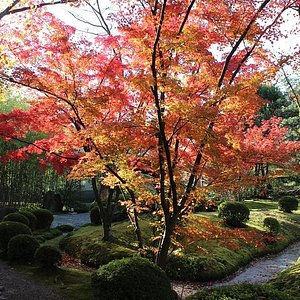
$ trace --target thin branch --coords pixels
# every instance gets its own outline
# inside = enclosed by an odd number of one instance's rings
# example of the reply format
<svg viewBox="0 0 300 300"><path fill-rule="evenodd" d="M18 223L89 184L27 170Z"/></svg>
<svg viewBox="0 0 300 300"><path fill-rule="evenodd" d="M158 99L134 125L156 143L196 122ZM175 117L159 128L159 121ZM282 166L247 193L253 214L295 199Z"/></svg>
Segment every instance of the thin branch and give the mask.
<svg viewBox="0 0 300 300"><path fill-rule="evenodd" d="M70 3L78 2L78 0L61 0L53 1L37 4L33 6L26 6L18 8L12 9L17 4L21 1L20 0L16 0L11 6L6 9L1 13L0 14L0 19L7 15L9 15L22 12L29 10L40 8L46 6L51 6L53 5Z"/></svg>
<svg viewBox="0 0 300 300"><path fill-rule="evenodd" d="M71 160L78 160L78 158L73 157L69 157L59 154L55 152L53 152L47 149L37 145L33 142L29 142L25 140L23 140L19 138L5 135L0 133L0 135L7 138L12 139L19 142L29 145L33 146L38 149L48 153L55 156L66 159Z"/></svg>
<svg viewBox="0 0 300 300"><path fill-rule="evenodd" d="M186 22L187 22L189 16L192 8L195 2L195 0L192 0L188 8L182 23L181 24L181 25L177 34L178 35L180 35L182 32Z"/></svg>

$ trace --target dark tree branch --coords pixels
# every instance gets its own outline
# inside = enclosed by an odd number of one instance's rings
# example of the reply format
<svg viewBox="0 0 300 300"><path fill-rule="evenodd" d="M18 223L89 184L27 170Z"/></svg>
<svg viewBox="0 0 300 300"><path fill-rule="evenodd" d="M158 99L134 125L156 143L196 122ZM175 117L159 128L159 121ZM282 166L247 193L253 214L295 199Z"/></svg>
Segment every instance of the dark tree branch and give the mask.
<svg viewBox="0 0 300 300"><path fill-rule="evenodd" d="M218 87L220 88L223 84L224 78L228 68L230 62L233 56L239 47L240 45L244 40L251 28L254 23L259 15L259 14L267 5L271 0L265 0L261 5L246 27L244 31L239 38L232 48L232 49L226 58L221 75L218 82Z"/></svg>
<svg viewBox="0 0 300 300"><path fill-rule="evenodd" d="M14 2L0 13L0 19L1 19L7 15L9 15L26 11L34 9L39 8L46 6L50 6L58 4L62 4L78 2L78 0L61 0L53 1L42 3L32 6L25 6L17 8L13 8L21 1L19 0L15 0Z"/></svg>

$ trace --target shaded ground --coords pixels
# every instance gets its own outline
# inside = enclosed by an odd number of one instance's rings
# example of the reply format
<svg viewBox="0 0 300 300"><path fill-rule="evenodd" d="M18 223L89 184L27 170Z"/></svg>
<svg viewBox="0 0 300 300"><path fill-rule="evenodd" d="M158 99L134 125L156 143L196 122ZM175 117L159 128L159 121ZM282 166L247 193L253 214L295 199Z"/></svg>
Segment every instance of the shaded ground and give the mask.
<svg viewBox="0 0 300 300"><path fill-rule="evenodd" d="M53 291L47 287L43 285L33 281L27 277L19 273L6 263L0 260L0 300L55 300L60 300L67 299Z"/></svg>
<svg viewBox="0 0 300 300"><path fill-rule="evenodd" d="M217 282L213 282L209 284L185 282L173 282L173 287L177 292L180 296L185 297L194 293L200 289L206 288L210 288L228 285L231 285L243 282L252 283L258 283L258 284L266 282L278 273L286 269L292 265L300 256L300 242L297 242L278 254L269 256L259 259L255 260L245 267L234 274L229 278L222 281Z"/></svg>

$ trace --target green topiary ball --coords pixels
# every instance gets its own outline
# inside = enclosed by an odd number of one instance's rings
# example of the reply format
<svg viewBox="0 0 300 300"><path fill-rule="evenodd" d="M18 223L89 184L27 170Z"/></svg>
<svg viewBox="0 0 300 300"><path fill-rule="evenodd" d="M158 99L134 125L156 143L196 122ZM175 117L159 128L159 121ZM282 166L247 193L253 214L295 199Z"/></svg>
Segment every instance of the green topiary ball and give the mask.
<svg viewBox="0 0 300 300"><path fill-rule="evenodd" d="M38 242L33 236L26 234L18 234L10 239L8 246L7 254L10 261L27 262L32 261L34 257L35 252L39 246L40 246Z"/></svg>
<svg viewBox="0 0 300 300"><path fill-rule="evenodd" d="M138 257L134 257L130 258L126 258L119 260L115 260L99 268L97 272L92 275L92 287L94 290L95 299L108 300L129 300L133 299L144 300L169 300L173 299L174 295L171 290L170 282L164 271L146 259Z"/></svg>
<svg viewBox="0 0 300 300"><path fill-rule="evenodd" d="M278 206L279 210L283 211L284 212L290 213L294 210L297 210L298 208L298 201L296 197L292 196L285 196L281 198L280 198L278 202Z"/></svg>
<svg viewBox="0 0 300 300"><path fill-rule="evenodd" d="M10 221L5 221L7 222L1 222L0 225L0 249L6 252L10 239L19 234L27 234L31 235L32 233L29 227L26 225L22 223Z"/></svg>
<svg viewBox="0 0 300 300"><path fill-rule="evenodd" d="M250 211L246 205L240 202L231 201L227 201L222 203L221 203L218 208L218 216L224 220L227 225L235 227L240 227L249 219Z"/></svg>
<svg viewBox="0 0 300 300"><path fill-rule="evenodd" d="M44 209L36 209L31 212L37 217L36 229L49 229L53 220L53 215L50 210Z"/></svg>
<svg viewBox="0 0 300 300"><path fill-rule="evenodd" d="M24 216L24 215L18 212L14 212L16 213L10 213L3 218L3 221L12 221L22 223L28 226L29 226L29 222L28 218Z"/></svg>
<svg viewBox="0 0 300 300"><path fill-rule="evenodd" d="M97 225L101 225L102 223L99 210L98 206L93 207L90 211L90 219L92 224Z"/></svg>
<svg viewBox="0 0 300 300"><path fill-rule="evenodd" d="M25 216L29 221L29 227L32 229L30 230L35 230L37 221L37 219L35 215L29 211L21 210L23 211L19 211L19 213Z"/></svg>
<svg viewBox="0 0 300 300"><path fill-rule="evenodd" d="M49 268L54 267L60 264L62 259L62 255L60 251L60 250L55 247L48 245L44 245L37 249L34 256L34 259L37 264L38 265L43 268Z"/></svg>
<svg viewBox="0 0 300 300"><path fill-rule="evenodd" d="M277 219L276 219L272 217L266 217L264 220L263 225L268 229L269 233L273 235L277 235L280 231L281 226Z"/></svg>
<svg viewBox="0 0 300 300"><path fill-rule="evenodd" d="M75 229L74 228L72 225L66 224L63 224L59 225L55 228L63 232L71 232Z"/></svg>

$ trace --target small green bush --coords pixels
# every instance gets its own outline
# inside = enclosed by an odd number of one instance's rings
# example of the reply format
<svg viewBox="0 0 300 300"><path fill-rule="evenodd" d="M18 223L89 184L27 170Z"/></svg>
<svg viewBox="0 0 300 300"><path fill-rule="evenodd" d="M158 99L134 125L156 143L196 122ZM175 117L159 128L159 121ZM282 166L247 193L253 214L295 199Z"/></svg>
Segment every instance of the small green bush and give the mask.
<svg viewBox="0 0 300 300"><path fill-rule="evenodd" d="M52 228L46 231L43 230L39 231L35 231L34 234L36 239L41 243L45 242L46 240L50 240L61 235L62 235L62 231L56 228Z"/></svg>
<svg viewBox="0 0 300 300"><path fill-rule="evenodd" d="M100 214L98 206L93 206L95 207L91 208L90 213L90 219L92 224L95 225L101 225L102 223L100 216Z"/></svg>
<svg viewBox="0 0 300 300"><path fill-rule="evenodd" d="M212 257L208 257L199 255L195 256L191 255L184 255L180 256L178 255L174 255L169 257L166 267L166 272L169 277L176 280L202 281L213 280L219 279L224 277L228 272L226 266Z"/></svg>
<svg viewBox="0 0 300 300"><path fill-rule="evenodd" d="M235 227L241 227L249 218L250 211L248 207L244 204L240 202L230 201L226 201L222 203L221 203L218 208L218 216L224 220L227 225Z"/></svg>
<svg viewBox="0 0 300 300"><path fill-rule="evenodd" d="M26 234L18 234L10 239L7 252L8 258L11 261L25 262L32 261L34 257L35 252L39 247L39 243L33 236Z"/></svg>
<svg viewBox="0 0 300 300"><path fill-rule="evenodd" d="M72 225L66 224L63 224L59 225L55 228L63 232L70 232L74 230L74 227Z"/></svg>
<svg viewBox="0 0 300 300"><path fill-rule="evenodd" d="M1 222L0 225L0 249L4 251L6 251L8 246L8 244L11 238L19 234L27 234L31 235L32 233L29 227L26 225L22 223L10 221L5 221L7 222Z"/></svg>
<svg viewBox="0 0 300 300"><path fill-rule="evenodd" d="M290 297L285 293L281 292L266 285L255 285L244 283L240 284L218 288L206 290L204 290L186 298L186 300L252 300L256 299L271 300L286 300L295 299Z"/></svg>
<svg viewBox="0 0 300 300"><path fill-rule="evenodd" d="M32 229L30 230L35 230L37 221L37 219L35 215L29 211L22 210L20 211L19 212L19 213L25 216L29 221L29 227Z"/></svg>
<svg viewBox="0 0 300 300"><path fill-rule="evenodd" d="M132 300L136 299L143 300L169 300L173 299L174 295L171 290L170 282L164 271L146 259L138 257L134 257L130 258L126 258L119 260L115 260L99 268L97 272L92 275L92 287L94 290L95 299L108 300Z"/></svg>
<svg viewBox="0 0 300 300"><path fill-rule="evenodd" d="M281 198L280 198L278 202L278 206L279 210L283 211L284 212L290 213L294 210L297 210L298 208L298 201L296 197L292 196L285 196Z"/></svg>
<svg viewBox="0 0 300 300"><path fill-rule="evenodd" d="M277 235L280 231L281 226L277 219L276 219L272 217L266 217L263 222L264 227L266 227L268 229L269 233L273 235Z"/></svg>
<svg viewBox="0 0 300 300"><path fill-rule="evenodd" d="M14 212L16 213L11 213L7 215L3 218L3 221L10 221L22 223L28 226L29 226L29 222L28 218L18 212Z"/></svg>
<svg viewBox="0 0 300 300"><path fill-rule="evenodd" d="M31 212L37 217L36 229L49 229L53 220L53 215L50 210L44 209L36 209Z"/></svg>
<svg viewBox="0 0 300 300"><path fill-rule="evenodd" d="M34 259L37 265L43 268L46 268L53 267L60 264L62 259L62 255L60 251L60 250L55 247L48 245L44 245L37 249L34 256Z"/></svg>

